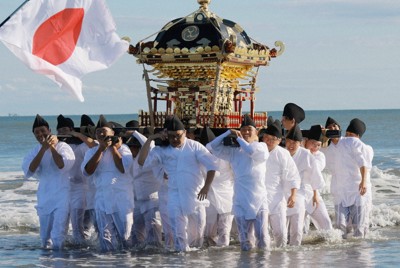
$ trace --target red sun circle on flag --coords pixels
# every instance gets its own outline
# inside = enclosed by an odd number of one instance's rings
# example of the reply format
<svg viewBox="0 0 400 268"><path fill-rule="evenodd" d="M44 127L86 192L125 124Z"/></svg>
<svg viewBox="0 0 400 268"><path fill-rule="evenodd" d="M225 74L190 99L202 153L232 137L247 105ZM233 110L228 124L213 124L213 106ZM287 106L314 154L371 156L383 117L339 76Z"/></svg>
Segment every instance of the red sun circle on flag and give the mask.
<svg viewBox="0 0 400 268"><path fill-rule="evenodd" d="M84 8L68 8L59 12L52 16L40 25L36 31L33 38L33 47L32 52L33 54L54 65L58 65L68 60L74 51L81 32L84 15Z"/></svg>

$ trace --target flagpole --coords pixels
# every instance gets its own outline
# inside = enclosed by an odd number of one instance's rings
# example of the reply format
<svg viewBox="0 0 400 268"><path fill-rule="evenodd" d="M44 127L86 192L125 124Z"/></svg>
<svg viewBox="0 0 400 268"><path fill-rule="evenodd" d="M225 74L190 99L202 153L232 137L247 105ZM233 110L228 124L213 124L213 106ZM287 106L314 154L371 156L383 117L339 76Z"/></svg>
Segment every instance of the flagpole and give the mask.
<svg viewBox="0 0 400 268"><path fill-rule="evenodd" d="M0 28L15 14L19 9L20 9L28 2L31 0L26 0L12 13L2 22L1 21Z"/></svg>

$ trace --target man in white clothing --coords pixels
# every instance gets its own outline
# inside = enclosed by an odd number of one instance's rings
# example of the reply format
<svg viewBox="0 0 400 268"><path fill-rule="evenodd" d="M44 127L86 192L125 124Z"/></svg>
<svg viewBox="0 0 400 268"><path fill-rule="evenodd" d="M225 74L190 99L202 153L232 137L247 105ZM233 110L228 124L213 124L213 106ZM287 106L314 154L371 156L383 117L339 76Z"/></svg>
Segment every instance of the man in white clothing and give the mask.
<svg viewBox="0 0 400 268"><path fill-rule="evenodd" d="M333 139L327 150L324 150L327 160L327 167L332 172L331 193L334 198L336 219L335 220L335 227L341 229L343 233L343 237L347 239L347 225L351 221L354 231L354 236L365 236L365 218L367 211L367 199L365 195L368 189L367 180L367 170L370 165L365 158L364 151L364 144L358 138L350 137L342 137L338 139Z"/></svg>
<svg viewBox="0 0 400 268"><path fill-rule="evenodd" d="M74 132L74 124L71 118L67 118L60 114L57 118L57 134L60 136L71 137L75 137L79 139L78 141L71 140L71 143L67 137L66 142L70 145L74 152L75 158L75 162L70 171L70 219L73 233L73 239L75 244L82 244L86 239L84 229L84 217L86 206L86 194L88 186L87 179L83 174L80 167L84 158L86 151L91 147L95 146L94 140L78 132Z"/></svg>
<svg viewBox="0 0 400 268"><path fill-rule="evenodd" d="M133 187L132 178L129 171L133 161L131 153L128 147L122 143L122 139L118 137L114 136L113 125L107 122L102 114L96 127L96 138L99 144L87 151L81 167L84 175L92 175L96 186L95 206L97 222L99 230L99 239L102 252L114 251L118 249L120 242L123 248L127 248L130 244L130 238L133 221L133 210L134 206L133 199Z"/></svg>
<svg viewBox="0 0 400 268"><path fill-rule="evenodd" d="M322 145L320 151L324 154L326 162L325 170L325 174L331 175L330 184L330 194L332 195L334 204L335 212L333 223L333 228L340 228L336 225L338 217L337 213L338 211L338 206L341 202L341 198L340 196L341 192L339 189L337 174L335 172L335 158L339 156L337 146L335 146L341 138L340 134L338 137L330 138L328 139L325 137ZM341 131L340 125L334 118L328 117L325 124L325 129L328 130Z"/></svg>
<svg viewBox="0 0 400 268"><path fill-rule="evenodd" d="M133 181L134 198L135 202L134 215L134 224L132 230L132 240L133 246L138 246L142 247L149 246L153 246L157 247L161 246L161 225L159 215L159 208L158 189L159 191L161 181L153 174L159 174L159 172L152 170L158 167L148 167L146 168L138 164L138 156L142 146L146 142L147 138L135 130L125 133L132 135L125 144L130 148L133 159L133 164L131 170ZM162 168L159 166L158 170Z"/></svg>
<svg viewBox="0 0 400 268"><path fill-rule="evenodd" d="M217 168L215 157L199 142L185 138L186 131L183 124L176 115L166 119L165 124L166 131L149 136L140 153L138 162L145 167L157 166L161 165L168 177L168 209L170 222L174 236L174 246L177 251L188 251L192 247L202 247L206 216L205 213L205 208L209 203L206 199ZM169 146L157 146L150 151L150 143L157 138L168 139ZM204 177L203 169L207 172Z"/></svg>
<svg viewBox="0 0 400 268"><path fill-rule="evenodd" d="M85 205L84 223L83 221L85 237L88 241L88 239L96 238L98 234L98 228L96 220L95 207L95 198L96 188L93 176L85 176L86 180L87 186L85 193ZM96 125L88 115L84 114L81 115L80 128L80 133L85 136L80 138L87 146L91 148L96 146L95 133ZM74 131L70 134L76 136ZM84 154L80 163L81 164L84 158ZM83 175L81 168L80 171ZM84 153L86 154L87 149ZM81 146L85 147L84 145Z"/></svg>
<svg viewBox="0 0 400 268"><path fill-rule="evenodd" d="M254 234L256 238L257 247L261 249L268 249L270 242L268 230L268 207L267 192L265 182L266 163L269 155L268 149L265 143L258 142L258 133L254 123L250 116L245 114L240 130L231 129L214 139L208 146L216 156L230 163L234 173L234 185L233 212L238 229L241 248L243 251L251 250L254 246L253 242ZM233 135L240 147L225 146L222 141L230 135Z"/></svg>
<svg viewBox="0 0 400 268"><path fill-rule="evenodd" d="M39 144L24 158L22 166L25 178L34 177L39 179L39 185L37 193L37 201L38 203L36 207L40 223L40 235L43 248L59 250L63 248L64 242L66 237L68 220L70 188L69 171L73 166L75 159L74 153L69 145L63 142L58 141L57 136L52 135L48 123L39 115L37 115L33 125L32 131Z"/></svg>
<svg viewBox="0 0 400 268"><path fill-rule="evenodd" d="M289 244L295 246L301 245L302 238L303 234L304 221L305 213L305 195L304 188L302 187L297 191L296 198L296 204L292 207L288 206L287 213L287 217L289 229ZM296 164L299 173L302 180L303 180L302 173L304 168L301 164L300 166L299 163L301 159L297 159L296 154L299 150L303 138L301 131L297 124L286 134L286 148L289 152L293 159ZM287 187L286 193L287 197L291 191L289 191L289 187Z"/></svg>
<svg viewBox="0 0 400 268"><path fill-rule="evenodd" d="M209 245L212 246L228 246L230 242L230 234L232 226L233 217L232 213L233 191L233 172L229 162L218 158L218 161L219 172L215 176L210 188L207 199L210 201L210 206L206 208L206 223L205 236ZM211 129L207 126L203 128L200 137L200 142L204 145L206 145L213 140L215 136Z"/></svg>
<svg viewBox="0 0 400 268"><path fill-rule="evenodd" d="M281 126L279 121L275 121L275 123L269 125L262 135L262 141L266 143L269 151L269 157L266 164L266 172L265 183L267 188L269 209L269 223L271 227L274 240L276 247L285 247L287 243L287 226L286 211L287 207L293 207L296 201L296 195L297 191L300 187L300 177L296 166L289 152L285 149L279 146L282 136ZM291 189L291 195L286 203L285 194L285 189L287 188Z"/></svg>
<svg viewBox="0 0 400 268"><path fill-rule="evenodd" d="M330 218L324 202L319 192L326 185L321 171L325 168L325 159L324 154L318 151L321 145L322 136L322 128L318 125L313 125L307 133L307 139L305 144L306 148L299 147L293 155L293 158L298 168L302 181L301 187L304 193L306 213L306 220L310 216L314 225L317 229L326 230L332 229L332 226ZM305 231L309 231L309 221L305 220ZM307 149L311 147L311 150Z"/></svg>
<svg viewBox="0 0 400 268"><path fill-rule="evenodd" d="M366 178L367 187L367 191L364 198L362 198L364 204L366 208L365 214L365 218L363 220L364 224L364 231L363 236L365 236L369 229L370 219L370 215L372 208L372 186L371 182L370 173L372 166L372 162L374 154L373 148L369 145L363 143L362 151L366 161L367 161ZM364 122L357 118L355 118L350 121L348 128L346 130L346 137L352 137L357 139L361 139L366 130L366 126Z"/></svg>

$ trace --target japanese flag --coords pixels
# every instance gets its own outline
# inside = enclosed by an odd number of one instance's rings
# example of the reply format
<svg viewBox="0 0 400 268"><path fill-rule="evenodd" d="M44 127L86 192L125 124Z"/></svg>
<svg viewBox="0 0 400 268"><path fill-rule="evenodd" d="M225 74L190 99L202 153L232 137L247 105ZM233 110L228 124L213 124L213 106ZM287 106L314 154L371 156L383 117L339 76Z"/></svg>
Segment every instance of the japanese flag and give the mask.
<svg viewBox="0 0 400 268"><path fill-rule="evenodd" d="M81 101L83 101L81 77L87 73L107 68L127 51L129 44L120 38L115 32L116 28L112 17L106 5L104 0L31 0L20 9L0 29L0 40L21 60L32 70L46 76L57 83L61 88L67 90Z"/></svg>

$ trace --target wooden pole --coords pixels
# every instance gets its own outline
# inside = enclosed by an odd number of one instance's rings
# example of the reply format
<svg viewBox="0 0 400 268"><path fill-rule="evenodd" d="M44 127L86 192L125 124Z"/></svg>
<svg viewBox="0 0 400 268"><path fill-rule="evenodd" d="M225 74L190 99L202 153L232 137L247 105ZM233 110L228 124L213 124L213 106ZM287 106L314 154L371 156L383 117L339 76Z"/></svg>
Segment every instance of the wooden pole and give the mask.
<svg viewBox="0 0 400 268"><path fill-rule="evenodd" d="M150 115L150 126L154 131L155 126L154 117L154 113L151 101L151 88L150 81L148 73L143 64L143 71L146 84L147 93L148 107Z"/></svg>

